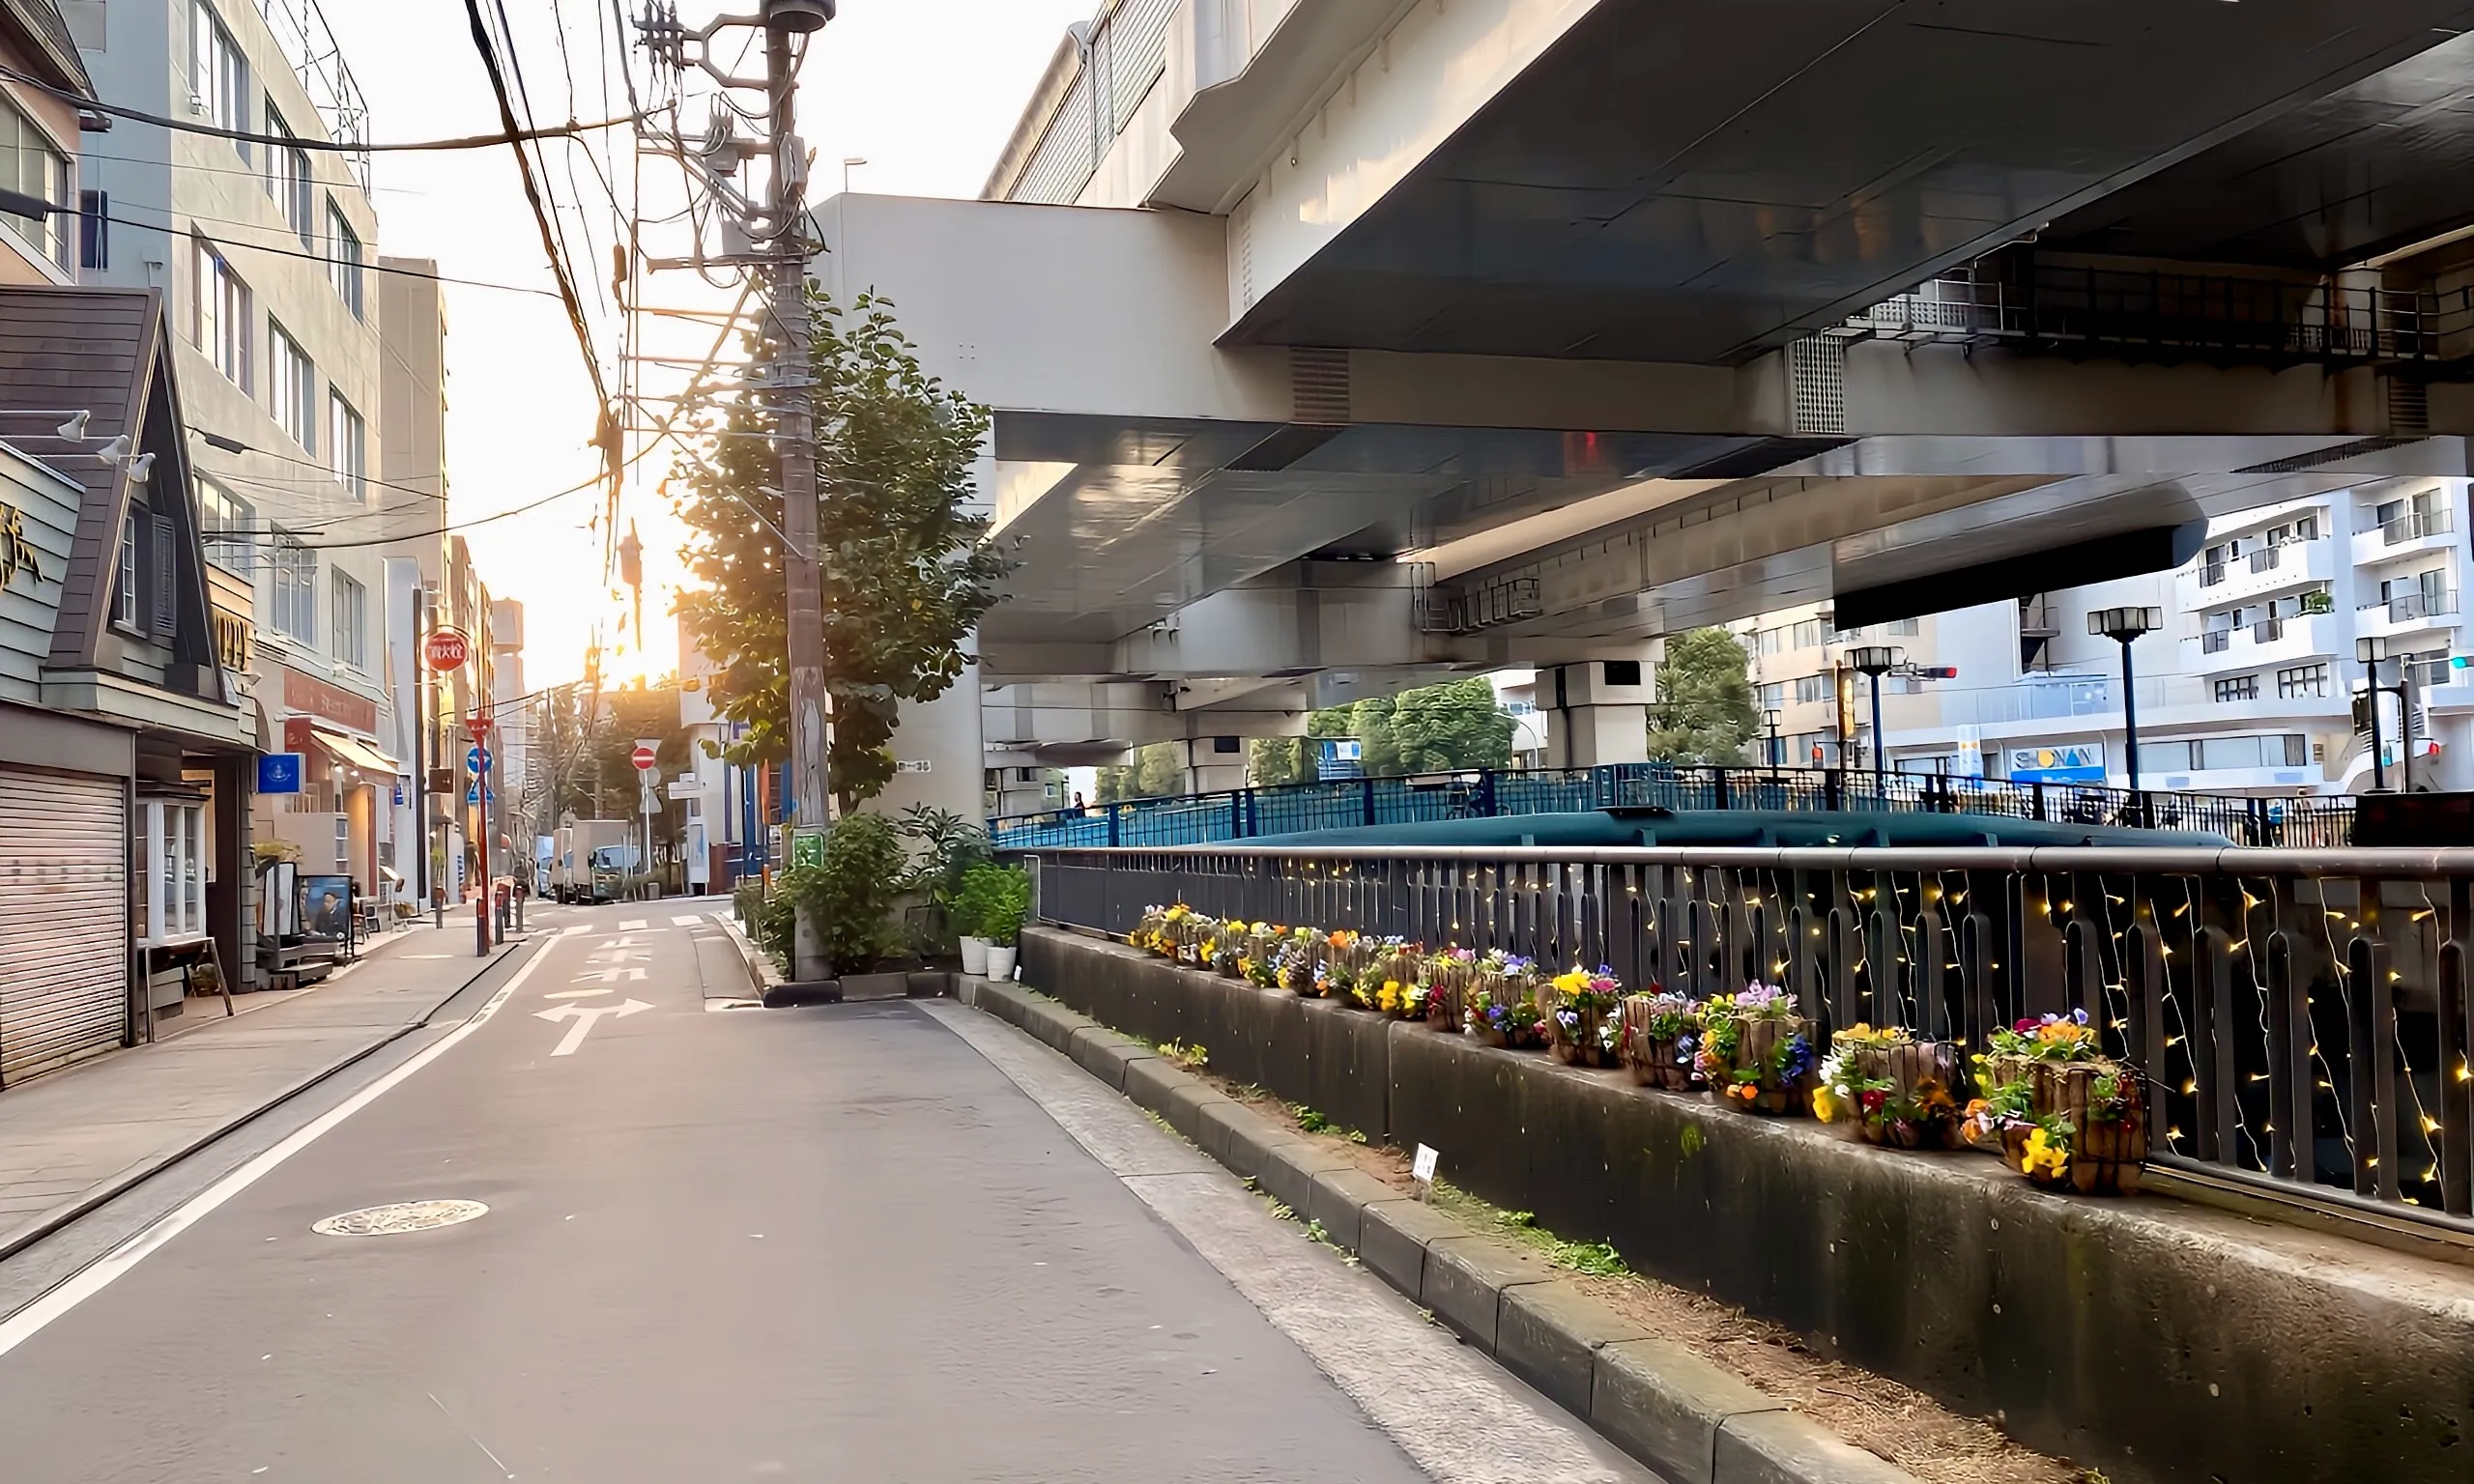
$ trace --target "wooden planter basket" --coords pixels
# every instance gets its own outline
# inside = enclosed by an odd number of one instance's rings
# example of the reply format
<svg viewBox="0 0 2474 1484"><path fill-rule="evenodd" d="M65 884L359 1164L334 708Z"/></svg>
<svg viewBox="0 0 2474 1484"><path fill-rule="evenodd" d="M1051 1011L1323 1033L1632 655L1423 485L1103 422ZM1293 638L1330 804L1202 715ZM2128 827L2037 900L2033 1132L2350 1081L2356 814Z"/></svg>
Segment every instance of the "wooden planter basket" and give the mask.
<svg viewBox="0 0 2474 1484"><path fill-rule="evenodd" d="M1429 960L1428 971L1429 993L1423 1017L1435 1029L1455 1032L1461 1030L1468 991L1476 980L1476 963L1448 957Z"/></svg>
<svg viewBox="0 0 2474 1484"><path fill-rule="evenodd" d="M1987 1070L1999 1082L2028 1080L2032 1111L2039 1117L2067 1114L2074 1127L2070 1158L2059 1177L2045 1171L2028 1172L2026 1164L2027 1127L2005 1128L2003 1139L2004 1161L2042 1187L2089 1194L2129 1194L2138 1191L2149 1147L2143 1080L2137 1069L2114 1062L2055 1062L2024 1057L1993 1057ZM2122 1094L2122 1116L2099 1120L2090 1116L2093 1084L2107 1074L2117 1076Z"/></svg>
<svg viewBox="0 0 2474 1484"><path fill-rule="evenodd" d="M1646 1029L1652 1014L1652 995L1631 995L1622 1002L1623 1030L1620 1046L1620 1061L1631 1071L1635 1084L1674 1091L1687 1091L1695 1078L1689 1053L1678 1053L1682 1037L1651 1037Z"/></svg>
<svg viewBox="0 0 2474 1484"><path fill-rule="evenodd" d="M1799 1034L1813 1046L1814 1030L1812 1020L1801 1016L1772 1017L1735 1017L1739 1041L1728 1070L1748 1068L1759 1069L1758 1092L1751 1099L1729 1092L1725 1086L1712 1083L1712 1096L1737 1111L1776 1115L1809 1113L1812 1090L1818 1085L1818 1051L1814 1066L1791 1083L1783 1082L1772 1069L1776 1048Z"/></svg>
<svg viewBox="0 0 2474 1484"><path fill-rule="evenodd" d="M1959 1048L1951 1042L1922 1042L1900 1045L1856 1047L1852 1053L1852 1064L1861 1078L1893 1082L1892 1101L1912 1104L1916 1100L1920 1085L1929 1080L1937 1083L1949 1101L1942 1116L1928 1121L1876 1122L1856 1112L1856 1121L1862 1141L1884 1147L1911 1149L1948 1149L1959 1143L1962 1108Z"/></svg>
<svg viewBox="0 0 2474 1484"><path fill-rule="evenodd" d="M1539 1000L1544 1013L1548 1049L1558 1060L1569 1065L1587 1067L1612 1067L1619 1063L1619 1051L1604 1048L1599 1033L1608 1016L1620 1013L1620 1009L1606 1010L1574 1007L1568 997L1550 987L1540 991ZM1559 1015L1566 1009L1576 1009L1578 1023L1568 1031Z"/></svg>

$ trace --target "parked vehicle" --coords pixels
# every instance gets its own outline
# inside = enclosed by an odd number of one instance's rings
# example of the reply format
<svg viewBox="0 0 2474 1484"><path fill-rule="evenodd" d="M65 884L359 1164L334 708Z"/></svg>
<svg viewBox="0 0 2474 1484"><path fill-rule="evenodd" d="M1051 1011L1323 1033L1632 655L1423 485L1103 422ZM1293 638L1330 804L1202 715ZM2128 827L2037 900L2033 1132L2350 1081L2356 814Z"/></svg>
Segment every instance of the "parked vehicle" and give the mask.
<svg viewBox="0 0 2474 1484"><path fill-rule="evenodd" d="M635 826L624 820L578 820L559 831L552 893L559 901L593 903L615 900L621 895L625 878L635 870L640 851L629 842Z"/></svg>

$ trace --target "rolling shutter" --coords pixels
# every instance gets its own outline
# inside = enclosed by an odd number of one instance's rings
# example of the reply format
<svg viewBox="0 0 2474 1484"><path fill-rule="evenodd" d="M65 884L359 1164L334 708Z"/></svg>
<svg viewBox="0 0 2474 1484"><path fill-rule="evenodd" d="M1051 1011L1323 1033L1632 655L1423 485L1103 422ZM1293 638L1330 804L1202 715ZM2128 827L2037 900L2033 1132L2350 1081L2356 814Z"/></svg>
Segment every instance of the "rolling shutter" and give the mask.
<svg viewBox="0 0 2474 1484"><path fill-rule="evenodd" d="M123 781L0 766L0 1085L7 1085L121 1044L126 1020L129 903Z"/></svg>

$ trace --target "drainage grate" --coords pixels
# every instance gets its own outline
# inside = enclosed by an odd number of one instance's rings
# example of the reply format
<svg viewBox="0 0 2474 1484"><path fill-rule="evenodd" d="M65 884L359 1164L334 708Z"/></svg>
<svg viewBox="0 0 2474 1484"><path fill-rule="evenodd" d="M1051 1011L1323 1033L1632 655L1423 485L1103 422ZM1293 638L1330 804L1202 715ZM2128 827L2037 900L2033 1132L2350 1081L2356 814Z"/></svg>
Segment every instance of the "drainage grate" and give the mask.
<svg viewBox="0 0 2474 1484"><path fill-rule="evenodd" d="M313 1223L312 1230L320 1235L336 1236L393 1235L433 1229L467 1222L487 1213L488 1208L480 1202L447 1199L388 1204L340 1213Z"/></svg>

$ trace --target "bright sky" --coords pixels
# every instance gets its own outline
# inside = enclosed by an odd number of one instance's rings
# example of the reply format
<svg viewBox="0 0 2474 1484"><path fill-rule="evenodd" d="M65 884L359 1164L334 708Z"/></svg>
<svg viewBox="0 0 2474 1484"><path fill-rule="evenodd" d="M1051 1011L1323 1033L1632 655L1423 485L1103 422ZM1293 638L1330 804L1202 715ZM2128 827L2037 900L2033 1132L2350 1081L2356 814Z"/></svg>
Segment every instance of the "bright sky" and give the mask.
<svg viewBox="0 0 2474 1484"><path fill-rule="evenodd" d="M852 189L888 194L975 196L1067 25L1091 16L1098 0L842 0L840 18L814 40L801 83L799 131L816 154L812 201L839 190L845 157L868 159L850 172ZM459 523L495 515L592 477L594 401L573 335L556 299L450 284L447 292L450 516ZM542 684L578 677L597 626L612 645L603 671L618 680L676 665L676 624L669 614L682 532L654 488L674 459L666 449L632 470L618 527L636 521L647 557L642 654L621 620L625 606L604 583L596 497L583 493L465 532L492 592L527 605L527 680ZM442 274L549 289L553 280L509 150L446 155L378 155L374 170L381 253L438 259ZM326 0L325 11L371 108L373 138L384 141L496 131L501 126L460 0ZM524 0L504 7L517 31L517 63L538 123L595 118L623 114L611 11L639 12L634 0ZM637 162L622 129L593 148L551 145L547 190L558 203L604 371L616 386L618 322L609 285L617 217L594 164L628 201ZM731 298L683 271L648 275L646 302L670 307L727 308ZM672 320L647 333L649 354L697 359L710 347L713 328ZM651 155L640 163L647 216L676 208L677 166ZM647 226L645 249L656 257L684 255L686 226ZM684 0L681 18L692 26L724 10L715 0ZM647 390L679 385L685 370L647 369ZM646 58L632 53L641 85Z"/></svg>

